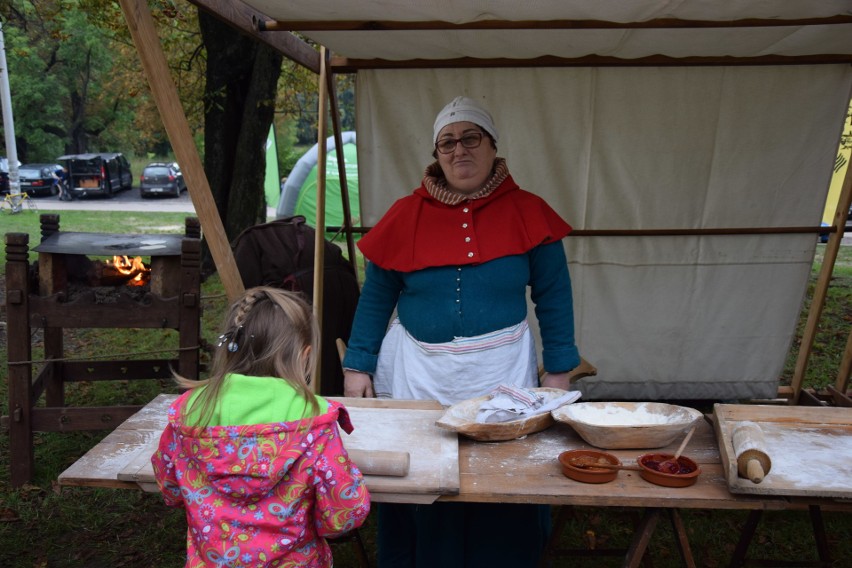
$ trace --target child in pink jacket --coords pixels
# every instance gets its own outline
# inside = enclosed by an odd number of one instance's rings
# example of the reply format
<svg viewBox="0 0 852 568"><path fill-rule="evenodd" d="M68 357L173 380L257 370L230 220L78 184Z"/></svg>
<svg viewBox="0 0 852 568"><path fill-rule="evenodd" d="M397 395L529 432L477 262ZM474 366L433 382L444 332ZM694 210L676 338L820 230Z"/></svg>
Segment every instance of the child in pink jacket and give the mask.
<svg viewBox="0 0 852 568"><path fill-rule="evenodd" d="M319 335L310 307L295 294L269 287L252 288L230 308L208 380L191 381L178 377L178 383L191 389L179 397L169 409L168 422L152 460L157 482L168 506L185 507L188 525L186 567L228 566L235 567L297 566L332 567L333 559L326 538L338 536L362 525L370 511L370 499L362 476L342 445L338 424L348 433L353 430L344 406L314 395L308 387Z"/></svg>

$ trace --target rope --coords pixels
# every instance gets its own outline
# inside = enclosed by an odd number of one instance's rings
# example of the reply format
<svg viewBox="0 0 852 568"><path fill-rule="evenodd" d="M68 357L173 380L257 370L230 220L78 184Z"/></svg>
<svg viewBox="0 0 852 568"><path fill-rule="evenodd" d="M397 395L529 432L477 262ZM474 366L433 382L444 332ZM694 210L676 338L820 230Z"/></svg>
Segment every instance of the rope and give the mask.
<svg viewBox="0 0 852 568"><path fill-rule="evenodd" d="M100 359L146 355L165 353L189 351L202 349L201 345L195 345L197 346L162 350L135 352L116 353L105 355L97 355L86 357L75 357L55 358L38 360L20 361L8 361L8 366L17 365L27 365L45 363L79 361L86 361L96 359Z"/></svg>
<svg viewBox="0 0 852 568"><path fill-rule="evenodd" d="M45 363L83 361L109 358L148 355L176 352L189 351L203 349L202 345L196 345L191 347L177 348L162 350L135 352L129 352L105 355L96 355L85 357L74 357L54 358L37 360L11 361L6 362L9 366L16 365L28 365ZM202 300L206 300L222 298L226 297L226 294L215 294L201 297ZM37 328L32 331L31 340L37 332L39 328Z"/></svg>

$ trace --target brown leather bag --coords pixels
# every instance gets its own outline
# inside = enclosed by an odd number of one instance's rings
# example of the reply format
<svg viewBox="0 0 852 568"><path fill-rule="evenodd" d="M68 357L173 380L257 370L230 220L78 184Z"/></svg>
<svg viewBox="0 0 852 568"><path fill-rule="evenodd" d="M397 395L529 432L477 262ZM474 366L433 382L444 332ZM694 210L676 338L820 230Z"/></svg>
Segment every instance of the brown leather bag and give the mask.
<svg viewBox="0 0 852 568"><path fill-rule="evenodd" d="M231 244L237 266L246 289L263 284L302 293L309 302L313 303L313 278L315 242L315 229L306 224L305 216L293 216L250 227L241 233ZM353 318L360 294L354 270L338 246L325 239L324 280L324 299L322 329L321 394L328 396L341 396L343 392L343 374L336 345L338 337L348 343Z"/></svg>

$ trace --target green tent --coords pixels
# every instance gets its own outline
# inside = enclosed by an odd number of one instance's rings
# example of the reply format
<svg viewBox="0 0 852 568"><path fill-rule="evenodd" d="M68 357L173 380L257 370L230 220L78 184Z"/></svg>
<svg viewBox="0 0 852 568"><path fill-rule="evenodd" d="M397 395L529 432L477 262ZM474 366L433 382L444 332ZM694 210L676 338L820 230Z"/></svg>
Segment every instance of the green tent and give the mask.
<svg viewBox="0 0 852 568"><path fill-rule="evenodd" d="M316 221L316 200L318 145L314 146L306 152L293 168L284 185L276 212L277 219L294 215L304 215L310 225L314 225ZM326 166L326 195L325 222L327 226L343 226L343 208L341 198L341 186L334 137L327 139ZM358 183L357 154L355 132L342 132L342 137L346 179L353 223L357 223L360 213Z"/></svg>
<svg viewBox="0 0 852 568"><path fill-rule="evenodd" d="M281 189L280 178L277 155L277 148L275 135L274 123L270 128L266 145L266 166L264 186L267 207L276 208L279 202Z"/></svg>

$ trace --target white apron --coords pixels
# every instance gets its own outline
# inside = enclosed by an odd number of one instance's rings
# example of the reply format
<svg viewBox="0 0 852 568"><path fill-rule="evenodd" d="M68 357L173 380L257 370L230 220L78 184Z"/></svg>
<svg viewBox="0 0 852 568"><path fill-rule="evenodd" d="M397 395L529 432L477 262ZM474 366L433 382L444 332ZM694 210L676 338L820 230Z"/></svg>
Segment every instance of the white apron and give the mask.
<svg viewBox="0 0 852 568"><path fill-rule="evenodd" d="M416 341L395 318L383 340L374 377L374 388L377 398L436 400L446 406L460 401L486 395L501 384L530 388L538 386L537 360L534 340L525 320L516 325L479 336L455 339L449 342L436 344Z"/></svg>

